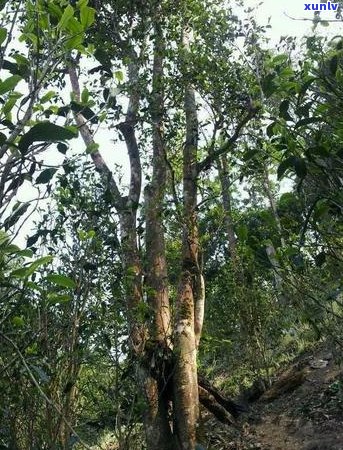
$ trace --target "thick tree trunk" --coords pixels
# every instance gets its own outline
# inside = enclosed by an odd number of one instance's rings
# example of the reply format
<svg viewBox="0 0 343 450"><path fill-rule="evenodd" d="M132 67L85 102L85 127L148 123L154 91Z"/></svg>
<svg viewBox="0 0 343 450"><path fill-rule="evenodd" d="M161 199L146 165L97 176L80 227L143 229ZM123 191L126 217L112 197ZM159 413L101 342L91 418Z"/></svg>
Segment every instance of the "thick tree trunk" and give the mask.
<svg viewBox="0 0 343 450"><path fill-rule="evenodd" d="M141 367L141 376L143 383L147 407L144 419L147 445L149 450L171 450L175 448L168 415L169 401L167 394L166 384L170 373L164 373L165 368L163 360L164 356L169 357L171 342L171 324L168 289L167 268L165 249L165 239L163 227L163 205L166 183L166 161L163 137L163 75L164 39L158 9L155 20L155 44L153 70L153 89L150 107L152 122L153 170L151 183L145 189L146 241L146 283L147 301L153 312L153 323L149 338L152 348L151 352L146 351L145 356L150 367L150 373Z"/></svg>
<svg viewBox="0 0 343 450"><path fill-rule="evenodd" d="M194 450L196 434L196 428L199 415L199 403L196 360L197 352L197 345L200 338L203 317L204 297L204 284L201 272L199 239L198 234L196 209L197 203L197 162L198 128L197 112L194 89L188 81L185 87L185 95L184 106L186 122L186 140L183 152L183 220L182 259L182 270L177 298L176 311L175 338L175 357L176 361L174 379L175 425L178 438L178 443L181 450ZM192 33L189 28L185 28L183 34L183 48L185 56L185 67L187 72L187 56L192 38Z"/></svg>
<svg viewBox="0 0 343 450"><path fill-rule="evenodd" d="M196 434L196 427L199 415L198 394L196 357L196 345L194 329L194 308L193 285L191 273L187 269L183 269L182 276L180 283L177 301L177 310L175 334L175 353L174 386L174 417L175 429L178 439L178 443L181 450L194 450Z"/></svg>
<svg viewBox="0 0 343 450"><path fill-rule="evenodd" d="M152 123L153 165L152 181L145 189L146 231L146 281L148 301L154 311L154 322L153 339L168 346L170 345L171 331L171 322L168 290L167 267L165 248L165 239L163 225L163 204L165 195L167 168L163 132L163 115L164 109L163 86L163 61L165 49L163 33L160 24L156 18L155 33L155 51L153 69L153 84L152 101L150 106Z"/></svg>
<svg viewBox="0 0 343 450"><path fill-rule="evenodd" d="M130 330L130 345L135 355L141 354L144 348L145 342L147 338L147 332L145 327L138 318L138 306L142 300L142 270L140 257L137 245L136 220L136 212L129 209L120 213L120 224L121 246L122 261L124 276L127 312Z"/></svg>

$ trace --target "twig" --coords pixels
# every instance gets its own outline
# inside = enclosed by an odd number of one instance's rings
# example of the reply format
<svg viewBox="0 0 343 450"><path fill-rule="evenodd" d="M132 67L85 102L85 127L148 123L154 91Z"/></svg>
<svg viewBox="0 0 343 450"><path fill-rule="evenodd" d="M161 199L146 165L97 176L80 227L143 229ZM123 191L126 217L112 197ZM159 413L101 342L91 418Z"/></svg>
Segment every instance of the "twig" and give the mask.
<svg viewBox="0 0 343 450"><path fill-rule="evenodd" d="M295 18L289 15L285 12L284 11L284 15L292 20L297 21L310 21L314 23L315 24L325 22L343 22L343 20L341 19L337 19L319 20L311 18Z"/></svg>

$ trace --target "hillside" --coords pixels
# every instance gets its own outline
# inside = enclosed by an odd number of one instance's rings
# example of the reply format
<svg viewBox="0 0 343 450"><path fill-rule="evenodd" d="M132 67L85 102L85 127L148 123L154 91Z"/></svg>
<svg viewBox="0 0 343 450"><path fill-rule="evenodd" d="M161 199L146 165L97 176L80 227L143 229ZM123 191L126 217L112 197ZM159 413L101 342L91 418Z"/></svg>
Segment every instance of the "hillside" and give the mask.
<svg viewBox="0 0 343 450"><path fill-rule="evenodd" d="M260 399L252 404L250 410L238 422L237 430L232 430L227 427L219 425L210 417L206 423L208 442L208 448L226 450L343 450L343 370L336 357L326 346L321 346L310 352L306 352L281 371L270 389L264 393Z"/></svg>

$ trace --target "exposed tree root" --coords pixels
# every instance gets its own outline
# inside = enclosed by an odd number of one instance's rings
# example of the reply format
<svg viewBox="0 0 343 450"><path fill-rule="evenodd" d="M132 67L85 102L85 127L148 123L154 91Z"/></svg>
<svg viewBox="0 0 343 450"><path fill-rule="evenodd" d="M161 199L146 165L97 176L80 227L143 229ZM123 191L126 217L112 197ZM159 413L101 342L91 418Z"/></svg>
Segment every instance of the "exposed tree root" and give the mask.
<svg viewBox="0 0 343 450"><path fill-rule="evenodd" d="M246 407L243 406L224 396L203 377L199 375L198 379L199 395L199 399L202 405L206 407L217 419L223 423L231 425L235 425L233 418L235 419L242 413L247 411Z"/></svg>

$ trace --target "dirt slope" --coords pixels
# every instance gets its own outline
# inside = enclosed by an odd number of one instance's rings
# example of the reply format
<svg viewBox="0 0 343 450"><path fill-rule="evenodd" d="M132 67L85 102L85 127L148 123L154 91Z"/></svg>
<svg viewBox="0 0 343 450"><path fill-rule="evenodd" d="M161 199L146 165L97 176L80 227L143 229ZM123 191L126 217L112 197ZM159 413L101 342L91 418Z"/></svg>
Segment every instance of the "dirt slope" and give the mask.
<svg viewBox="0 0 343 450"><path fill-rule="evenodd" d="M216 423L213 419L209 419L206 424L207 432L207 449L216 450L331 450L343 450L343 370L334 360L331 352L323 346L315 351L304 355L296 360L289 368L280 375L272 387L260 399L251 406L250 412L240 419L237 425L237 431Z"/></svg>

